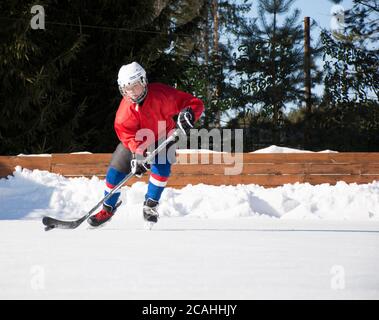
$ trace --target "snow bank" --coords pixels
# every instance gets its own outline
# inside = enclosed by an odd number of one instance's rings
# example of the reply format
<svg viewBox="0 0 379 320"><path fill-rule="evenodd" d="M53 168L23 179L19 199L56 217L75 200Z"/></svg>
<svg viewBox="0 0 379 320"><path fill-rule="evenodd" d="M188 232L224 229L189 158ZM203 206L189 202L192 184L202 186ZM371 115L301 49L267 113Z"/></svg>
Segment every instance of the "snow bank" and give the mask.
<svg viewBox="0 0 379 320"><path fill-rule="evenodd" d="M266 148L260 149L249 153L315 153L317 152L312 151L295 149L286 147L279 147L275 145L273 145ZM318 153L337 153L337 151L327 150L322 150L324 151L319 151Z"/></svg>
<svg viewBox="0 0 379 320"><path fill-rule="evenodd" d="M261 149L249 153L314 153L316 152L305 150L303 150L285 147L281 147L274 145ZM179 154L183 154L204 153L225 153L227 152L208 150L210 149L178 149L175 151ZM51 154L28 154L30 155L22 154L17 155L20 156L31 156L36 157L34 156L47 157L51 157ZM320 151L317 153L337 153L337 151L327 150L322 150L324 151ZM86 151L82 151L80 152L74 152L70 154L93 154L90 152Z"/></svg>
<svg viewBox="0 0 379 320"><path fill-rule="evenodd" d="M49 154L21 154L23 153L19 154L16 156L23 157L50 157L53 155Z"/></svg>
<svg viewBox="0 0 379 320"><path fill-rule="evenodd" d="M203 184L193 186L191 185L179 190L168 188L163 192L160 208L160 215L168 217L217 218L237 218L246 217L292 219L370 220L379 220L379 182L361 185L340 182L333 186L326 184L313 186L309 184L288 184L280 187L267 189L257 185L219 186L211 186ZM68 178L45 171L22 169L17 166L14 175L4 179L0 179L0 202L2 210L0 214L0 219L35 219L48 215L66 219L75 218L90 210L103 196L104 182L96 177L89 178ZM143 201L147 186L142 182L137 182L131 187L124 187L121 198L123 203L119 210L125 217L140 219Z"/></svg>
<svg viewBox="0 0 379 320"><path fill-rule="evenodd" d="M49 154L26 154L20 153L22 154L18 154L17 156L22 157L50 157L53 155ZM74 152L69 154L93 154L90 152L86 151L82 151L80 152Z"/></svg>
<svg viewBox="0 0 379 320"><path fill-rule="evenodd" d="M177 148L176 153L181 154L185 154L202 153L227 153L225 152L215 151L207 149L178 149Z"/></svg>

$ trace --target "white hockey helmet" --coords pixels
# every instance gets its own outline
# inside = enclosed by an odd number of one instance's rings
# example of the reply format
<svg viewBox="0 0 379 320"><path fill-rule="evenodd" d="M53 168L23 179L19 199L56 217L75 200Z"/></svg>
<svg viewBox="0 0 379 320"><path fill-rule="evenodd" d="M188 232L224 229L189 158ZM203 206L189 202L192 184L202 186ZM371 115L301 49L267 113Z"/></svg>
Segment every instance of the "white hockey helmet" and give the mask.
<svg viewBox="0 0 379 320"><path fill-rule="evenodd" d="M143 85L144 89L142 93L136 98L131 100L137 103L141 103L146 96L147 92L147 83L146 72L141 65L136 62L132 62L132 63L122 66L119 71L118 76L118 84L120 92L122 96L127 96L125 88L139 82Z"/></svg>

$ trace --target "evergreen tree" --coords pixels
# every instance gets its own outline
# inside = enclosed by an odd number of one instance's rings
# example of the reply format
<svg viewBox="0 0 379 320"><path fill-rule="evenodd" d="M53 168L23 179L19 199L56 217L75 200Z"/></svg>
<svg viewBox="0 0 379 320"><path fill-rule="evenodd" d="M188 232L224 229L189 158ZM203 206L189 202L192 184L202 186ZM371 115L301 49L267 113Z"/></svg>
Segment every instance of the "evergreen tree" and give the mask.
<svg viewBox="0 0 379 320"><path fill-rule="evenodd" d="M379 31L379 22L375 17L379 12L379 4L377 0L372 1L362 0L354 0L352 9L346 11L345 30L339 33L325 30L322 33L322 39L324 48L325 92L324 100L326 104L335 105L342 102L378 102L379 96L379 49L377 43Z"/></svg>
<svg viewBox="0 0 379 320"><path fill-rule="evenodd" d="M324 30L321 37L323 42L324 60L324 81L325 89L322 102L317 113L324 115L323 131L330 141L338 141L340 145L336 150L349 151L379 151L379 129L379 54L377 45L378 23L375 17L379 10L377 1L353 0L353 7L345 13L345 30L338 33ZM320 130L317 115L313 124L315 130Z"/></svg>
<svg viewBox="0 0 379 320"><path fill-rule="evenodd" d="M379 39L379 21L378 17L379 11L379 0L353 0L353 7L349 9L344 12L345 37L347 35L344 39L344 35L336 34L337 38L353 41L362 45L364 43L368 44L369 42L373 43L377 43ZM330 0L335 3L340 3L342 0Z"/></svg>
<svg viewBox="0 0 379 320"><path fill-rule="evenodd" d="M221 118L226 111L232 108L238 99L239 93L233 86L232 80L234 69L233 57L232 53L235 45L235 41L239 38L246 19L244 14L248 12L250 8L250 4L245 1L230 1L206 0L202 12L203 21L201 25L203 40L198 48L198 62L202 67L204 76L205 88L204 87L205 114L203 123L204 127L219 127L222 125Z"/></svg>
<svg viewBox="0 0 379 320"><path fill-rule="evenodd" d="M65 1L41 0L38 4L44 6L46 17L45 30L32 30L30 26L31 8L36 2L12 0L0 3L2 15L8 17L0 20L0 72L2 76L0 90L0 154L7 154L50 152L65 152L86 150L96 152L112 152L118 141L113 129L114 116L121 98L117 88L117 73L120 66L135 60L144 65L150 75L150 81L158 80L174 85L178 83L183 72L192 67L192 63L183 62L193 53L199 31L197 25L203 1L175 0L150 0L139 2L129 0L107 1L94 0L88 1Z"/></svg>
<svg viewBox="0 0 379 320"><path fill-rule="evenodd" d="M71 103L76 92L64 84L68 77L67 73L86 41L85 35L78 34L75 30L70 29L65 32L55 33L51 29L41 30L31 30L30 25L30 20L32 16L30 12L31 2L12 1L0 4L0 11L8 15L8 19L1 20L0 35L0 70L2 84L0 88L0 153L41 152L52 151L54 145L66 151L81 145L81 141L74 134L86 105L86 99L78 100L75 104ZM46 9L49 5L49 2L42 2ZM69 10L68 6L65 6L62 11Z"/></svg>
<svg viewBox="0 0 379 320"><path fill-rule="evenodd" d="M246 28L240 49L240 54L237 60L236 68L240 76L240 84L244 94L250 103L245 106L241 116L245 116L247 111L253 108L260 108L265 115L271 118L272 123L273 141L276 144L280 143L280 130L283 123L284 110L289 103L299 104L304 98L304 92L303 88L304 82L303 66L304 61L303 40L303 27L299 19L301 12L297 9L289 11L295 0L258 0L258 17ZM313 86L317 83L319 76L316 66L312 60L311 66L313 73ZM317 53L315 49L312 54L313 61Z"/></svg>

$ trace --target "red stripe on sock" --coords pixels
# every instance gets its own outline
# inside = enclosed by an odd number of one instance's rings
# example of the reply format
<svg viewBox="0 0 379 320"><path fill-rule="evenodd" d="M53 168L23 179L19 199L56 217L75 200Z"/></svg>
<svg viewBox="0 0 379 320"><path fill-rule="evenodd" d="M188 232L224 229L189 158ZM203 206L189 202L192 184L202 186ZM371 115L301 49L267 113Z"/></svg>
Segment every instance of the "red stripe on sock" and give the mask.
<svg viewBox="0 0 379 320"><path fill-rule="evenodd" d="M166 182L168 179L168 177L164 177L153 173L151 173L151 176L155 179L162 182Z"/></svg>
<svg viewBox="0 0 379 320"><path fill-rule="evenodd" d="M106 182L106 186L111 189L112 189L116 186L111 184L107 181Z"/></svg>

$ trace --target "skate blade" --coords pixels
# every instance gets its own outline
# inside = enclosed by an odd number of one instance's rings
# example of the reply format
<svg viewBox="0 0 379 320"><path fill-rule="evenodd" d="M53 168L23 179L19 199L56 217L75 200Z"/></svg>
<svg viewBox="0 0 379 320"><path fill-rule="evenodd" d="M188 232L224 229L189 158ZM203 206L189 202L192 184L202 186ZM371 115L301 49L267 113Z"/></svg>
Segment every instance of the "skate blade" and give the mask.
<svg viewBox="0 0 379 320"><path fill-rule="evenodd" d="M155 224L154 222L146 221L144 223L144 229L147 230L151 230Z"/></svg>

